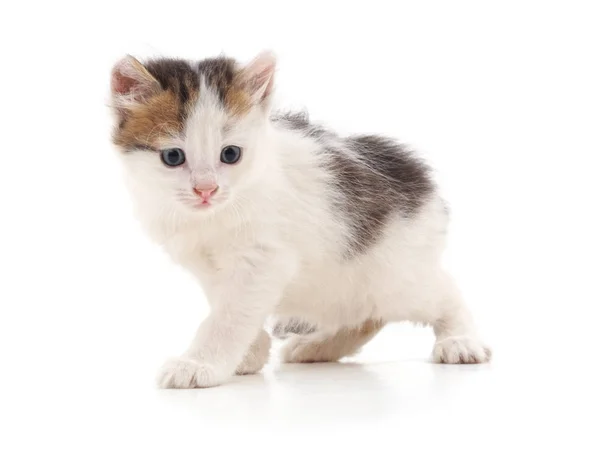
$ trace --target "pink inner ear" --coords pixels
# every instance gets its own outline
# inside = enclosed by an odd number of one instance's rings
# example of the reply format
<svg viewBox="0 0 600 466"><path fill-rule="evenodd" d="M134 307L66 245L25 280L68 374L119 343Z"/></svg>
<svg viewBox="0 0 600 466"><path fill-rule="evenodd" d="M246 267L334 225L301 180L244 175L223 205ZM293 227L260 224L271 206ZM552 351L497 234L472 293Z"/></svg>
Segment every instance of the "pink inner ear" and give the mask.
<svg viewBox="0 0 600 466"><path fill-rule="evenodd" d="M262 90L263 96L267 96L270 94L273 82L273 69L269 67L261 70L259 72L255 77L255 80L253 84L256 92Z"/></svg>
<svg viewBox="0 0 600 466"><path fill-rule="evenodd" d="M120 94L127 94L131 93L133 89L138 83L135 79L129 76L124 75L117 71L115 71L112 78L112 86L113 92Z"/></svg>
<svg viewBox="0 0 600 466"><path fill-rule="evenodd" d="M275 61L273 56L269 53L263 53L254 59L250 64L246 66L242 73L242 81L246 88L256 101L260 102L270 95L273 87L273 77L275 69Z"/></svg>

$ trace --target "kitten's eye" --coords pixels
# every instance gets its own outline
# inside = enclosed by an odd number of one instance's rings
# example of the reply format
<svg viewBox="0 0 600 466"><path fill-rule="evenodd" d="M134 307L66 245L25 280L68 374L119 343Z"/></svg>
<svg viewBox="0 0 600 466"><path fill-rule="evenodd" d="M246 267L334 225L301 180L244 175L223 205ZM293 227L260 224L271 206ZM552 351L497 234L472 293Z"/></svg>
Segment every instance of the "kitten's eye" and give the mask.
<svg viewBox="0 0 600 466"><path fill-rule="evenodd" d="M166 149L161 151L161 158L164 164L171 167L179 166L185 162L185 154L182 149L176 148L172 148L170 149Z"/></svg>
<svg viewBox="0 0 600 466"><path fill-rule="evenodd" d="M234 164L240 159L242 151L240 147L231 145L223 148L221 154L220 158L221 162L228 164Z"/></svg>

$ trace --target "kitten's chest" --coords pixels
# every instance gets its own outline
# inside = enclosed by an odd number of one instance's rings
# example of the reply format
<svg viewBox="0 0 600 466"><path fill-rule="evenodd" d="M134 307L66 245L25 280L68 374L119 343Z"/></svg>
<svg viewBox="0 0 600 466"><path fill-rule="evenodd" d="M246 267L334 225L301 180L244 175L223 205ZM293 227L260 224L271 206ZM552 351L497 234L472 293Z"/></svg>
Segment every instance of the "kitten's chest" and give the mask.
<svg viewBox="0 0 600 466"><path fill-rule="evenodd" d="M169 255L173 261L188 269L194 273L215 273L220 267L217 251L222 247L204 238L199 234L187 233L170 236L163 244L165 250Z"/></svg>
<svg viewBox="0 0 600 466"><path fill-rule="evenodd" d="M255 241L252 236L239 231L224 229L217 233L202 231L202 229L194 229L172 235L163 244L164 248L173 260L194 274L201 282L203 286L210 286L213 282L215 277L235 267L237 258L246 250L251 248Z"/></svg>

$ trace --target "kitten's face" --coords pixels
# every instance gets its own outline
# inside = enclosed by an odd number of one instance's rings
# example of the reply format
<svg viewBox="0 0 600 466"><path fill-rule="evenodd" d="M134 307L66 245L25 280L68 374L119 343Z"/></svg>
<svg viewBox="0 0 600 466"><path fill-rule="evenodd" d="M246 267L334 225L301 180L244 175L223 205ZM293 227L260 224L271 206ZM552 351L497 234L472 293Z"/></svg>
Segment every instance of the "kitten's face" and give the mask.
<svg viewBox="0 0 600 466"><path fill-rule="evenodd" d="M114 134L114 143L121 148L135 193L167 213L170 209L183 210L192 214L200 215L205 212L213 212L240 197L259 180L265 164L263 157L268 114L267 103L272 84L274 64L271 55L261 55L247 67L241 67L229 59L210 59L195 64L177 60L157 60L144 65L129 56L114 66L112 79L113 103L117 113L118 125Z"/></svg>

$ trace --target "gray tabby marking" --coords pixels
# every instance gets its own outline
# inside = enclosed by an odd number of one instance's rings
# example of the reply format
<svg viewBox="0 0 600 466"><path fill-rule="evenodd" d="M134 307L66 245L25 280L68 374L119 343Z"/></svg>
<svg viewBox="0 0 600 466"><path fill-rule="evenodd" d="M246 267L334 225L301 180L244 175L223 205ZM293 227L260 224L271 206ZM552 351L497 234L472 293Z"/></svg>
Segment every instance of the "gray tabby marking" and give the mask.
<svg viewBox="0 0 600 466"><path fill-rule="evenodd" d="M336 188L338 193L332 200L336 211L340 212L340 218L350 223L352 238L348 241L346 257L351 257L363 253L378 240L390 219L397 215L409 218L415 215L423 204L427 201L434 191L434 187L429 167L404 146L392 139L374 135L362 135L343 138L317 125L311 124L306 114L297 114L289 113L275 116L274 120L293 130L301 131L305 135L319 140L323 144L322 158L324 167L334 174Z"/></svg>

